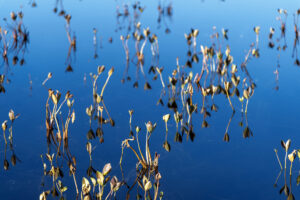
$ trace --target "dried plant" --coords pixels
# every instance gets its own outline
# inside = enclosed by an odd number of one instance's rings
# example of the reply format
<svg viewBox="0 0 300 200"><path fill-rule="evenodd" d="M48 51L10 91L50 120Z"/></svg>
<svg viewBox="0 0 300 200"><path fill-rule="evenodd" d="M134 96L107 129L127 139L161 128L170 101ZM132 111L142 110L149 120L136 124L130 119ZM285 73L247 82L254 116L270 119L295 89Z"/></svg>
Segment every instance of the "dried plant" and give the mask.
<svg viewBox="0 0 300 200"><path fill-rule="evenodd" d="M89 119L90 125L90 130L88 131L87 138L90 139L96 138L93 130L92 129L92 121L93 119L97 120L97 125L96 133L99 138L101 144L104 140L103 135L103 124L110 123L112 127L113 125L114 127L115 123L113 119L112 119L104 102L104 98L103 97L105 89L114 71L114 67L113 67L108 71L108 75L99 95L98 91L98 87L97 82L98 79L105 69L105 67L103 66L98 66L97 73L98 74L93 74L91 73L90 75L92 79L93 91L93 104L86 108L86 114L89 116L90 120ZM104 119L103 112L104 110L107 115L108 119Z"/></svg>
<svg viewBox="0 0 300 200"><path fill-rule="evenodd" d="M136 127L136 137L132 136L131 138L125 139L122 143L122 151L120 161L120 166L123 174L122 166L124 149L129 148L133 153L137 159L136 172L137 170L137 176L134 182L131 186L128 186L128 190L126 199L130 199L130 193L137 183L141 187L144 192L144 199L152 198L155 200L158 198L158 194L159 190L161 175L158 170L158 162L159 156L156 152L153 158L151 155L149 143L150 138L156 126L156 124L153 125L150 121L146 123L145 146L145 153L142 153L141 146L139 140L139 134L141 129L138 127ZM135 140L137 145L138 150L136 151L131 144ZM153 187L154 190L152 196L150 192ZM124 174L123 177L124 180ZM128 183L125 184L128 185ZM140 196L140 194L137 195Z"/></svg>

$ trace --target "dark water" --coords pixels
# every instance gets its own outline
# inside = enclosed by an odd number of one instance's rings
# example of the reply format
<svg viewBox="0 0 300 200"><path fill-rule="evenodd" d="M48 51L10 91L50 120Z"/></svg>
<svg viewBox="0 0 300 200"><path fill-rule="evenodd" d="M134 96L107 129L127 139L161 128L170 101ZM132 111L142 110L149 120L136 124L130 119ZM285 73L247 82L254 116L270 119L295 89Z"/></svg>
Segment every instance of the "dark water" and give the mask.
<svg viewBox="0 0 300 200"><path fill-rule="evenodd" d="M116 7L123 13L123 5L129 3L130 16L133 21L132 2L104 0L63 1L64 10L73 17L70 23L71 35L75 34L77 43L76 51L68 61L69 44L66 32L66 20L53 11L56 1L36 1L37 7L32 7L29 1L10 1L0 0L0 18L6 18L11 24L10 11L21 11L25 14L23 22L30 35L30 42L24 55L25 62L24 66L12 65L11 60L15 52L10 52L9 66L1 61L0 74L4 74L12 82L4 84L6 94L0 93L0 121L8 120L8 113L11 108L21 116L14 122L13 137L13 149L18 158L16 165L12 166L10 159L12 152L8 147L6 157L10 164L8 170L1 168L0 185L0 199L37 199L42 191L51 189L51 178L45 178L45 187L41 186L43 175L43 165L39 155L48 153L47 146L45 120L45 104L49 93L41 84L51 71L54 76L46 83L47 87L61 91L63 96L69 89L74 96L76 117L75 123L70 125L69 136L69 148L77 161L76 178L81 189L81 179L89 166L89 156L86 150L86 135L90 128L86 108L92 104L92 84L89 73L96 73L98 65L105 65L106 69L103 76L99 78L99 88L103 86L109 67L114 66L115 71L110 80L104 93L105 104L115 122L115 127L104 125L104 143L100 144L98 138L91 141L93 148L93 167L100 170L108 161L113 165L112 173L121 179L119 163L121 152L121 142L128 137L130 131L128 109L134 109L132 127L139 125L145 133L145 123L149 121L158 123L150 141L151 151L160 153L159 170L162 175L161 188L164 192L164 199L286 199L286 195L278 193L284 184L284 171L280 176L276 188L274 183L280 170L274 151L275 147L283 164L284 152L280 145L281 140L291 139L291 149L298 149L300 142L299 133L300 103L300 68L294 64L296 57L292 58L294 40L295 36L293 15L300 7L298 0L252 1L195 1L162 1L161 5L166 7L172 2L172 16L163 15L160 25L157 21L159 14L157 8L159 1L141 2L141 6L145 8L139 19L143 28L147 27L158 36L159 52L159 67L165 67L162 75L165 83L168 83L168 78L176 67L176 57L183 66L188 58L187 54L188 48L184 34L190 32L191 28L199 29L196 51L200 51L200 45L209 46L213 43L210 35L214 33L213 26L219 32L222 43L222 51L226 51L226 45L230 46L232 55L239 71L251 44L256 40L253 27L260 26L259 45L260 58L250 58L247 68L257 87L249 102L246 123L241 110L241 104L236 97L232 101L236 110L229 128L230 142L223 142L223 136L233 111L224 95L215 97L214 101L218 106L218 112L211 112L212 116L207 118L209 128L201 128L203 116L200 112L202 104L202 95L198 91L192 102L198 104L198 113L193 115L193 129L196 137L193 142L184 136L182 144L174 141L176 125L173 119L173 111L166 106L156 105L161 93L162 86L159 80L153 81L153 75L147 74L151 64L150 42L145 45L145 61L144 68L147 79L139 72L139 88L132 88L136 78L136 65L130 61L128 74L132 80L121 83L126 66L126 58L120 37L127 34L128 19L117 18ZM135 178L136 158L125 148L123 163L126 181L132 184ZM276 20L278 8L286 9L288 13L286 24L286 51L277 51L276 47L284 44L284 40L276 41L280 36L280 22ZM76 195L73 181L65 163L63 183L69 187L64 196L68 199L74 199ZM293 195L297 199L300 195L296 180L299 172L299 162L297 157L293 165L291 184ZM162 146L165 138L165 128L162 116L170 112L168 140L171 146L171 152L165 151ZM244 126L238 126L242 118L254 134L248 138L243 137ZM268 37L270 26L275 28L273 39L275 46L272 50L268 46ZM93 28L97 29L97 46L98 58L94 58ZM200 55L199 63L194 65L192 69L186 68L186 72L200 73L202 60ZM0 136L0 160L4 163L4 139ZM134 41L129 39L130 59L135 56ZM117 193L117 198L125 199L127 189L123 188ZM221 28L228 29L228 40L222 39ZM143 89L146 80L150 83L152 90ZM65 72L68 63L72 66L74 72ZM277 68L279 72L279 79L277 83L274 72ZM135 198L137 189L133 189L131 198ZM0 26L7 27L6 22L2 20ZM166 105L168 95L162 97ZM97 129L96 122L91 128ZM62 9L58 3L58 12ZM165 33L168 28L171 33ZM32 79L32 89L29 88Z"/></svg>

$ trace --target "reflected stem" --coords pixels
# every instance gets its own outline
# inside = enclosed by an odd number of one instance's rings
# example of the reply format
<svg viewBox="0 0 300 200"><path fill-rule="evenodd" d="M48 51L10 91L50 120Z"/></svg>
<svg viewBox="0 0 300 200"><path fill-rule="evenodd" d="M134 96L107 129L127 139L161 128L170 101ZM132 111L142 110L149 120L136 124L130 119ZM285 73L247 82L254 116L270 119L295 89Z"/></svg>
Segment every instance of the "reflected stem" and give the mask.
<svg viewBox="0 0 300 200"><path fill-rule="evenodd" d="M278 181L280 176L281 176L281 174L283 170L281 169L275 181L274 186L275 188L276 186Z"/></svg>
<svg viewBox="0 0 300 200"><path fill-rule="evenodd" d="M5 131L3 129L3 135L6 146L7 145L6 134L5 136Z"/></svg>
<svg viewBox="0 0 300 200"><path fill-rule="evenodd" d="M279 164L281 168L282 171L283 168L281 162L278 155L277 151L276 149L275 153Z"/></svg>

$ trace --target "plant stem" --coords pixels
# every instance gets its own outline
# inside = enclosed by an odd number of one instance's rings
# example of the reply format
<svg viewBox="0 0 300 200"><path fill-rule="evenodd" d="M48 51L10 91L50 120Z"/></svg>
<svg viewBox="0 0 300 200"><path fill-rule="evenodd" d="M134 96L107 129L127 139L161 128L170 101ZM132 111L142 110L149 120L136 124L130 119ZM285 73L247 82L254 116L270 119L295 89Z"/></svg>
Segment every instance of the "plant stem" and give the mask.
<svg viewBox="0 0 300 200"><path fill-rule="evenodd" d="M247 113L248 103L248 98L246 102L245 113Z"/></svg>
<svg viewBox="0 0 300 200"><path fill-rule="evenodd" d="M138 136L139 134L138 133L136 134L137 138L136 136L137 140L138 148L141 156L143 160L144 162L145 160L145 159L140 148L139 139L138 141Z"/></svg>
<svg viewBox="0 0 300 200"><path fill-rule="evenodd" d="M104 90L110 78L110 74L107 78L105 83L101 91L100 97L102 98L103 96Z"/></svg>
<svg viewBox="0 0 300 200"><path fill-rule="evenodd" d="M285 169L286 171L286 166L287 156L287 152L286 150L285 159Z"/></svg>
<svg viewBox="0 0 300 200"><path fill-rule="evenodd" d="M5 131L3 131L3 135L5 142L6 145L7 143L6 136L5 135Z"/></svg>
<svg viewBox="0 0 300 200"><path fill-rule="evenodd" d="M79 193L78 188L76 180L75 173L73 173L73 177L76 190L77 196Z"/></svg>
<svg viewBox="0 0 300 200"><path fill-rule="evenodd" d="M276 156L279 164L281 168L281 171L283 169L282 165L278 156L277 151L275 151Z"/></svg>

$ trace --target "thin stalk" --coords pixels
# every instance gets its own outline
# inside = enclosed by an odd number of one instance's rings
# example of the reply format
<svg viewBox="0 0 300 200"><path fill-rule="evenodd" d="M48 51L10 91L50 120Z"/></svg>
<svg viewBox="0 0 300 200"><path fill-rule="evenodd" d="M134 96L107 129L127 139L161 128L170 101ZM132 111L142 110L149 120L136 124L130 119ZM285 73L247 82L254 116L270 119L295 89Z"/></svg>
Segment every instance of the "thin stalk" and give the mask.
<svg viewBox="0 0 300 200"><path fill-rule="evenodd" d="M124 174L122 166L123 152L124 154L124 147L122 147L121 150L121 155L119 163L121 171L122 177L123 182L124 180ZM99 187L99 193L100 191L100 185Z"/></svg>
<svg viewBox="0 0 300 200"><path fill-rule="evenodd" d="M146 151L145 149L146 154L146 158L147 164L149 164L149 160L148 149L147 138L148 140L148 132L147 130L146 137L146 141L145 145Z"/></svg>
<svg viewBox="0 0 300 200"><path fill-rule="evenodd" d="M130 117L129 122L131 128L132 116L132 115L130 115Z"/></svg>
<svg viewBox="0 0 300 200"><path fill-rule="evenodd" d="M46 85L44 84L49 80L48 76L43 82L42 85Z"/></svg>
<svg viewBox="0 0 300 200"><path fill-rule="evenodd" d="M277 149L275 152L275 153L279 164L281 168L282 171L283 168L281 162L277 153Z"/></svg>
<svg viewBox="0 0 300 200"><path fill-rule="evenodd" d="M100 184L98 184L98 192L100 199L102 199L101 192Z"/></svg>
<svg viewBox="0 0 300 200"><path fill-rule="evenodd" d="M168 128L167 121L165 122L166 132L168 132Z"/></svg>
<svg viewBox="0 0 300 200"><path fill-rule="evenodd" d="M165 85L163 80L162 75L159 69L158 68L157 66L156 69L160 76L160 78L163 88L165 88Z"/></svg>
<svg viewBox="0 0 300 200"><path fill-rule="evenodd" d="M97 86L96 83L99 76L100 75L97 75L93 82L93 96L94 97L94 94L95 96L97 90ZM93 98L93 99L94 99L94 98Z"/></svg>
<svg viewBox="0 0 300 200"><path fill-rule="evenodd" d="M111 190L106 197L105 200L107 200L110 195L111 195L112 191L113 190Z"/></svg>
<svg viewBox="0 0 300 200"><path fill-rule="evenodd" d="M285 159L285 169L286 171L286 166L287 156L287 152L286 150Z"/></svg>
<svg viewBox="0 0 300 200"><path fill-rule="evenodd" d="M139 55L143 55L143 51L146 44L147 39L145 39L142 45L139 53L141 54Z"/></svg>
<svg viewBox="0 0 300 200"><path fill-rule="evenodd" d="M230 118L230 119L226 128L226 133L228 133L228 130L234 115L234 112L233 112L231 117Z"/></svg>
<svg viewBox="0 0 300 200"><path fill-rule="evenodd" d="M6 141L5 131L3 129L3 135L5 142L6 146L7 144L7 139Z"/></svg>
<svg viewBox="0 0 300 200"><path fill-rule="evenodd" d="M73 174L73 178L76 190L76 194L79 195L79 193L76 179L75 174L74 172Z"/></svg>
<svg viewBox="0 0 300 200"><path fill-rule="evenodd" d="M111 75L108 75L108 76L104 85L101 91L100 97L103 97L104 90L109 80Z"/></svg>
<svg viewBox="0 0 300 200"><path fill-rule="evenodd" d="M66 102L67 98L66 97L59 107L55 113L56 116L60 110L65 102Z"/></svg>
<svg viewBox="0 0 300 200"><path fill-rule="evenodd" d="M151 134L151 132L147 139L146 144L147 142L147 151L149 159L149 163L150 161L149 166L151 166L152 162L152 160L149 146L149 141Z"/></svg>
<svg viewBox="0 0 300 200"><path fill-rule="evenodd" d="M136 134L137 138L137 142L139 151L141 156L143 160L144 162L145 160L145 159L140 148L139 139L138 141L138 136L139 134L138 133Z"/></svg>
<svg viewBox="0 0 300 200"><path fill-rule="evenodd" d="M102 99L102 104L104 108L104 109L106 112L110 120L112 119L111 116L110 116L108 111L105 105L103 100ZM101 113L101 118L102 116L102 111ZM102 120L101 121L102 123ZM102 126L101 127L102 129Z"/></svg>
<svg viewBox="0 0 300 200"><path fill-rule="evenodd" d="M235 110L231 102L228 91L226 89L225 92L226 90L226 95L230 105L234 113Z"/></svg>
<svg viewBox="0 0 300 200"><path fill-rule="evenodd" d="M143 167L143 168L147 168L146 164L142 161L135 150L130 146L129 147L134 153L139 161Z"/></svg>
<svg viewBox="0 0 300 200"><path fill-rule="evenodd" d="M281 176L281 174L283 170L280 170L280 171L275 181L274 186L276 186L280 176Z"/></svg>
<svg viewBox="0 0 300 200"><path fill-rule="evenodd" d="M247 99L246 103L245 112L246 113L247 113L248 103L249 100Z"/></svg>
<svg viewBox="0 0 300 200"><path fill-rule="evenodd" d="M156 185L157 185L154 197L154 200L156 200L158 195L159 185L159 179L157 183Z"/></svg>

